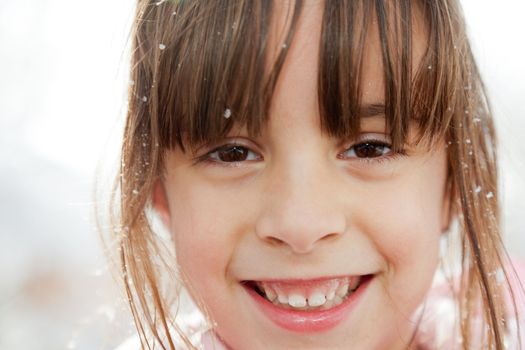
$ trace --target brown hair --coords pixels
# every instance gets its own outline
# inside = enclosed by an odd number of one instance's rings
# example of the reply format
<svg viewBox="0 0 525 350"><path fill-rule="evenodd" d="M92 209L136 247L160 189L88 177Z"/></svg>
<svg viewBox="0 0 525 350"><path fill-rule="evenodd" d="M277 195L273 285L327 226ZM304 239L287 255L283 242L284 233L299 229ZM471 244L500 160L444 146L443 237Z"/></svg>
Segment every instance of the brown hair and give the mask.
<svg viewBox="0 0 525 350"><path fill-rule="evenodd" d="M385 113L394 148L400 148L406 141L410 121L417 122L421 138L431 147L434 141L443 140L447 142L451 203L457 212L461 243L461 285L456 296L460 313L462 345L467 350L473 343L474 312L481 306L483 311L481 333L488 348L503 349L510 306L517 320L515 303L506 306L502 299L508 294L514 300L509 281L508 259L501 241L499 220L495 134L491 113L484 88L469 45L460 7L457 0L337 1L326 0L324 6L318 82L319 100L322 130L329 135L351 137L359 132L362 60L369 23L374 17L379 29L385 88ZM149 334L165 348L174 348L169 325L176 326L170 310L171 302L161 287L163 277L159 264L166 269L172 268L173 260L162 259L169 251L152 229L149 214L153 186L162 174L165 152L176 147L186 148L214 142L226 135L233 125L246 126L250 134L257 135L267 120L270 100L302 7L302 0L291 1L288 27L279 45L280 51L268 70L268 32L274 1L234 0L207 1L187 0L159 1L139 0L132 38L131 80L128 111L123 141L121 173L117 181L113 215L117 222L113 237L118 242L121 275L143 347L150 348ZM417 69L412 70L412 21L415 10L422 13L428 32L426 51ZM224 110L229 109L234 117L223 118ZM496 271L503 271L503 284L497 276ZM180 334L189 346L189 339Z"/></svg>

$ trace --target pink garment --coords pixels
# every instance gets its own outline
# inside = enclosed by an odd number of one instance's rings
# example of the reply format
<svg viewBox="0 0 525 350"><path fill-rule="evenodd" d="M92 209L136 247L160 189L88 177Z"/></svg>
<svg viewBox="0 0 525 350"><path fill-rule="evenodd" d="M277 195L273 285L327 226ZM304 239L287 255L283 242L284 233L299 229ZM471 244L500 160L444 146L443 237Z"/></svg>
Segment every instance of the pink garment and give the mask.
<svg viewBox="0 0 525 350"><path fill-rule="evenodd" d="M429 293L424 304L420 312L422 311L421 322L415 342L417 344L416 348L424 350L431 349L463 349L459 328L459 317L456 303L452 296L451 287L447 282L441 281L440 283L436 283ZM514 294L519 317L518 321L512 311L508 317L509 331L505 338L506 349L519 349L520 345L525 348L525 292L520 284L519 280L525 281L525 261L514 261L513 264L519 279L511 272L509 277ZM479 340L480 344L471 345L476 349L482 349L486 348L482 342L481 335L473 340ZM496 280L504 281L503 271L497 271ZM480 310L479 318L474 321L481 325L482 316ZM521 344L518 336L517 320L519 324L519 332L521 335ZM506 296L508 305L512 305L510 296Z"/></svg>

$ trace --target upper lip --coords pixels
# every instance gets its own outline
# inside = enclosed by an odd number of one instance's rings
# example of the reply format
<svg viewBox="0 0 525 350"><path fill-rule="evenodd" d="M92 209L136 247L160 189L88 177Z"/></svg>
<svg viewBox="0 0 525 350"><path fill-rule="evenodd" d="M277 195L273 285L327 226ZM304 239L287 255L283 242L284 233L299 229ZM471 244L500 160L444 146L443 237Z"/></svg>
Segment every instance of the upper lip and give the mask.
<svg viewBox="0 0 525 350"><path fill-rule="evenodd" d="M346 278L367 276L373 274L346 274L344 275L337 275L317 277L308 278L300 277L273 278L275 277L267 278L243 279L242 282L258 282L279 283L288 283L292 284L295 283L299 284L304 283L311 283L320 282L328 280Z"/></svg>

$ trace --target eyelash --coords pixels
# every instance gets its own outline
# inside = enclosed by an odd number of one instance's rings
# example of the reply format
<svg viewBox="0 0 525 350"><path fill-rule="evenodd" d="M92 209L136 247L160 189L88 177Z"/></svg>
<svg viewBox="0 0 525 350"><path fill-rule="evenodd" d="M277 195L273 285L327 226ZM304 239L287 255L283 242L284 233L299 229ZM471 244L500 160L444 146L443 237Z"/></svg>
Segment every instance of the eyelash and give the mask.
<svg viewBox="0 0 525 350"><path fill-rule="evenodd" d="M367 164L382 164L386 162L391 161L400 157L407 156L406 150L402 149L395 152L391 150L383 156L363 158L357 157L346 158L341 155L353 149L358 146L369 144L379 148L381 146L390 148L391 144L383 140L373 139L363 139L349 147L337 155L337 159L352 159L359 162ZM253 153L256 153L248 147L238 143L233 142L231 143L227 143L213 149L199 156L194 159L194 164L216 165L228 167L238 167L242 165L242 163L254 161L254 159L235 162L225 162L211 158L211 155L221 150L228 149L232 149L235 147L241 148ZM260 155L257 160L263 159Z"/></svg>
<svg viewBox="0 0 525 350"><path fill-rule="evenodd" d="M384 140L369 138L371 139L363 139L347 148L342 152L338 154L338 159L345 159L341 155L357 147L362 145L369 144L377 147L382 146L391 149L384 155L376 157L361 158L359 157L351 157L356 161L367 164L380 164L397 159L397 158L407 156L407 153L405 149L401 149L396 152L394 152L391 148L392 145L388 142Z"/></svg>
<svg viewBox="0 0 525 350"><path fill-rule="evenodd" d="M234 142L226 143L211 150L211 151L207 152L202 155L195 158L194 164L217 165L227 167L238 167L242 165L242 163L247 162L254 161L252 160L247 160L239 162L225 162L212 159L211 156L214 153L224 149L232 149L235 147L244 149L255 154L255 152L245 145ZM259 159L262 159L262 157L258 156Z"/></svg>

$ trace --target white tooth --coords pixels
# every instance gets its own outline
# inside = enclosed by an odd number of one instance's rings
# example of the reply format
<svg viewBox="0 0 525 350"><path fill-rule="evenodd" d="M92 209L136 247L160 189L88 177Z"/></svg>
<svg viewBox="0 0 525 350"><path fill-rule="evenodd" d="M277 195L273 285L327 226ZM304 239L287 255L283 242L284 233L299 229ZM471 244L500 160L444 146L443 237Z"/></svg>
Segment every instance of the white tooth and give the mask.
<svg viewBox="0 0 525 350"><path fill-rule="evenodd" d="M342 303L343 299L340 297L336 295L334 298L333 302L333 306L336 306Z"/></svg>
<svg viewBox="0 0 525 350"><path fill-rule="evenodd" d="M308 305L312 307L316 307L325 304L326 300L326 298L324 294L320 292L314 292L313 294L308 297Z"/></svg>
<svg viewBox="0 0 525 350"><path fill-rule="evenodd" d="M349 284L347 283L343 283L337 290L336 295L342 298L343 298L347 295L349 288Z"/></svg>
<svg viewBox="0 0 525 350"><path fill-rule="evenodd" d="M324 310L331 308L333 305L333 300L327 300L323 306L322 305L321 309Z"/></svg>
<svg viewBox="0 0 525 350"><path fill-rule="evenodd" d="M332 301L334 299L335 295L335 290L330 290L326 297L327 300Z"/></svg>
<svg viewBox="0 0 525 350"><path fill-rule="evenodd" d="M273 302L277 297L277 295L273 290L269 288L266 288L264 289L266 297L271 301Z"/></svg>
<svg viewBox="0 0 525 350"><path fill-rule="evenodd" d="M279 303L284 304L288 304L288 297L285 295L278 294L278 299Z"/></svg>
<svg viewBox="0 0 525 350"><path fill-rule="evenodd" d="M305 297L301 295L297 294L290 294L288 298L288 304L293 307L295 308L304 307L307 305Z"/></svg>

